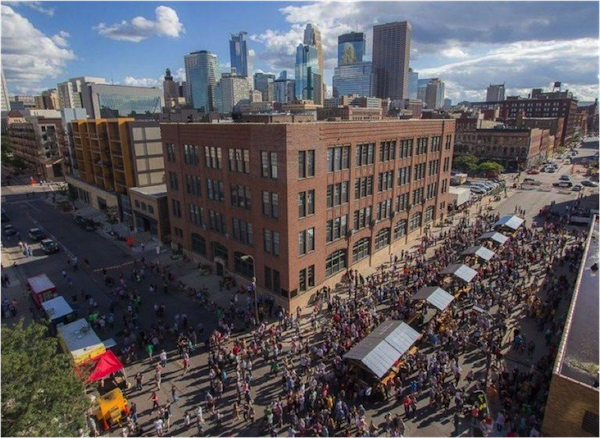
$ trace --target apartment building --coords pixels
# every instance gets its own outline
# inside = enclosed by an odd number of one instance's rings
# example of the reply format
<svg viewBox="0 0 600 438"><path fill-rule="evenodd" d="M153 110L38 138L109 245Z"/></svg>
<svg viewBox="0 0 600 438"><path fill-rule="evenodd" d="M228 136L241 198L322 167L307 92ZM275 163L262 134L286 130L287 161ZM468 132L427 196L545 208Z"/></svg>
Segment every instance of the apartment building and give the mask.
<svg viewBox="0 0 600 438"><path fill-rule="evenodd" d="M362 122L251 123L219 124L195 123L161 123L172 243L192 256L204 259L214 264L218 274L232 274L247 282L255 280L260 294L271 293L284 308L293 309L307 302L322 285L335 286L348 270L376 266L405 244L409 237L443 218L446 211L454 136L455 120L391 120Z"/></svg>

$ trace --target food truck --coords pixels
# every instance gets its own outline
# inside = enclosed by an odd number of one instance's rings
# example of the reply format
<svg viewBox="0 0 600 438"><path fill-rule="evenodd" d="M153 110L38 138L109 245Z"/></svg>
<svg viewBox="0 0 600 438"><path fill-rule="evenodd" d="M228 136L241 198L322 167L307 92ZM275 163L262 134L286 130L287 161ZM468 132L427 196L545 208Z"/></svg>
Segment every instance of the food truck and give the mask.
<svg viewBox="0 0 600 438"><path fill-rule="evenodd" d="M100 339L89 324L85 319L80 319L69 324L63 325L57 328L61 345L65 351L70 354L75 365L83 363L103 354L106 350L104 343Z"/></svg>
<svg viewBox="0 0 600 438"><path fill-rule="evenodd" d="M76 313L73 309L61 295L57 297L49 300L42 303L42 308L46 316L50 323L51 328L54 334L56 334L57 327L72 322L76 319Z"/></svg>
<svg viewBox="0 0 600 438"><path fill-rule="evenodd" d="M48 277L46 274L41 274L36 276L28 278L27 283L27 287L31 294L31 296L36 305L40 308L43 302L44 302L57 297L58 295L56 287Z"/></svg>
<svg viewBox="0 0 600 438"><path fill-rule="evenodd" d="M128 402L119 388L115 388L115 389L102 396L97 397L94 402L93 411L98 422L102 425L102 429L108 430L112 427L120 424L123 420L125 416L129 414Z"/></svg>

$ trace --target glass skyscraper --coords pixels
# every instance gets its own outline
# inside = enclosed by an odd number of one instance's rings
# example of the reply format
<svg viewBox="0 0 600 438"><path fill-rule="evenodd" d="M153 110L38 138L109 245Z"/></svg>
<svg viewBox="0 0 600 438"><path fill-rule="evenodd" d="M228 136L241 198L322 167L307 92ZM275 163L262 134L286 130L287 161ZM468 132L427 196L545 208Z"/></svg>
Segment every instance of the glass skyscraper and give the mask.
<svg viewBox="0 0 600 438"><path fill-rule="evenodd" d="M184 57L187 83L187 90L193 107L200 110L207 112L214 110L214 88L221 78L221 74L218 67L217 56L207 51L194 52Z"/></svg>
<svg viewBox="0 0 600 438"><path fill-rule="evenodd" d="M352 32L338 36L338 67L347 64L362 63L365 52L365 45L366 45L364 33L360 32Z"/></svg>
<svg viewBox="0 0 600 438"><path fill-rule="evenodd" d="M295 96L297 100L311 100L317 103L322 101L322 80L321 72L319 68L319 54L317 49L314 45L299 44L296 52L295 75Z"/></svg>
<svg viewBox="0 0 600 438"><path fill-rule="evenodd" d="M240 32L237 34L232 34L230 41L230 57L231 67L236 69L237 76L250 77L250 71L247 42L247 32Z"/></svg>
<svg viewBox="0 0 600 438"><path fill-rule="evenodd" d="M419 85L418 72L413 71L413 69L409 67L409 75L408 94L408 98L413 99L417 99Z"/></svg>
<svg viewBox="0 0 600 438"><path fill-rule="evenodd" d="M333 97L337 97L355 94L366 97L372 97L374 93L374 79L371 62L360 62L362 63L343 64L335 68L333 79Z"/></svg>

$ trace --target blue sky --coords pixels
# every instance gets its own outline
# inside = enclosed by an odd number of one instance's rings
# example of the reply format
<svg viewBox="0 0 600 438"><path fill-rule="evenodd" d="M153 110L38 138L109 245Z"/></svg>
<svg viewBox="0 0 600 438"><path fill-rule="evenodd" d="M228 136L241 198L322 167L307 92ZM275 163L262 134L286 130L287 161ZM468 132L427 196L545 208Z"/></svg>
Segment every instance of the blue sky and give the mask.
<svg viewBox="0 0 600 438"><path fill-rule="evenodd" d="M196 50L209 50L217 54L223 70L229 70L228 34L243 30L248 32L254 56L254 68L277 73L285 68L293 76L293 54L307 21L316 24L322 31L325 59L325 80L330 86L335 62L337 35L352 30L366 31L369 46L373 24L406 19L412 24L411 66L423 77L441 77L446 83L447 95L455 101L483 99L488 83L505 82L510 94L526 94L532 87L545 87L555 80L562 81L584 101L598 96L598 2L352 2L348 3L306 2L2 2L2 63L10 93L33 93L56 86L57 82L78 76L104 77L117 83L141 85L157 85L167 66L182 79L183 55Z"/></svg>

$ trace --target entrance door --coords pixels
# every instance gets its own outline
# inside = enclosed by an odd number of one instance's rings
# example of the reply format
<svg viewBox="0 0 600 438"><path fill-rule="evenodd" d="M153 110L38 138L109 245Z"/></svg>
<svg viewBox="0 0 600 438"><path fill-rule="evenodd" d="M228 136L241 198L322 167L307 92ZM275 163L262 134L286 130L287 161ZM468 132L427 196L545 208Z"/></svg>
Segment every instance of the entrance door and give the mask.
<svg viewBox="0 0 600 438"><path fill-rule="evenodd" d="M222 276L224 276L224 267L222 263L218 262L216 262L216 271L217 275Z"/></svg>

